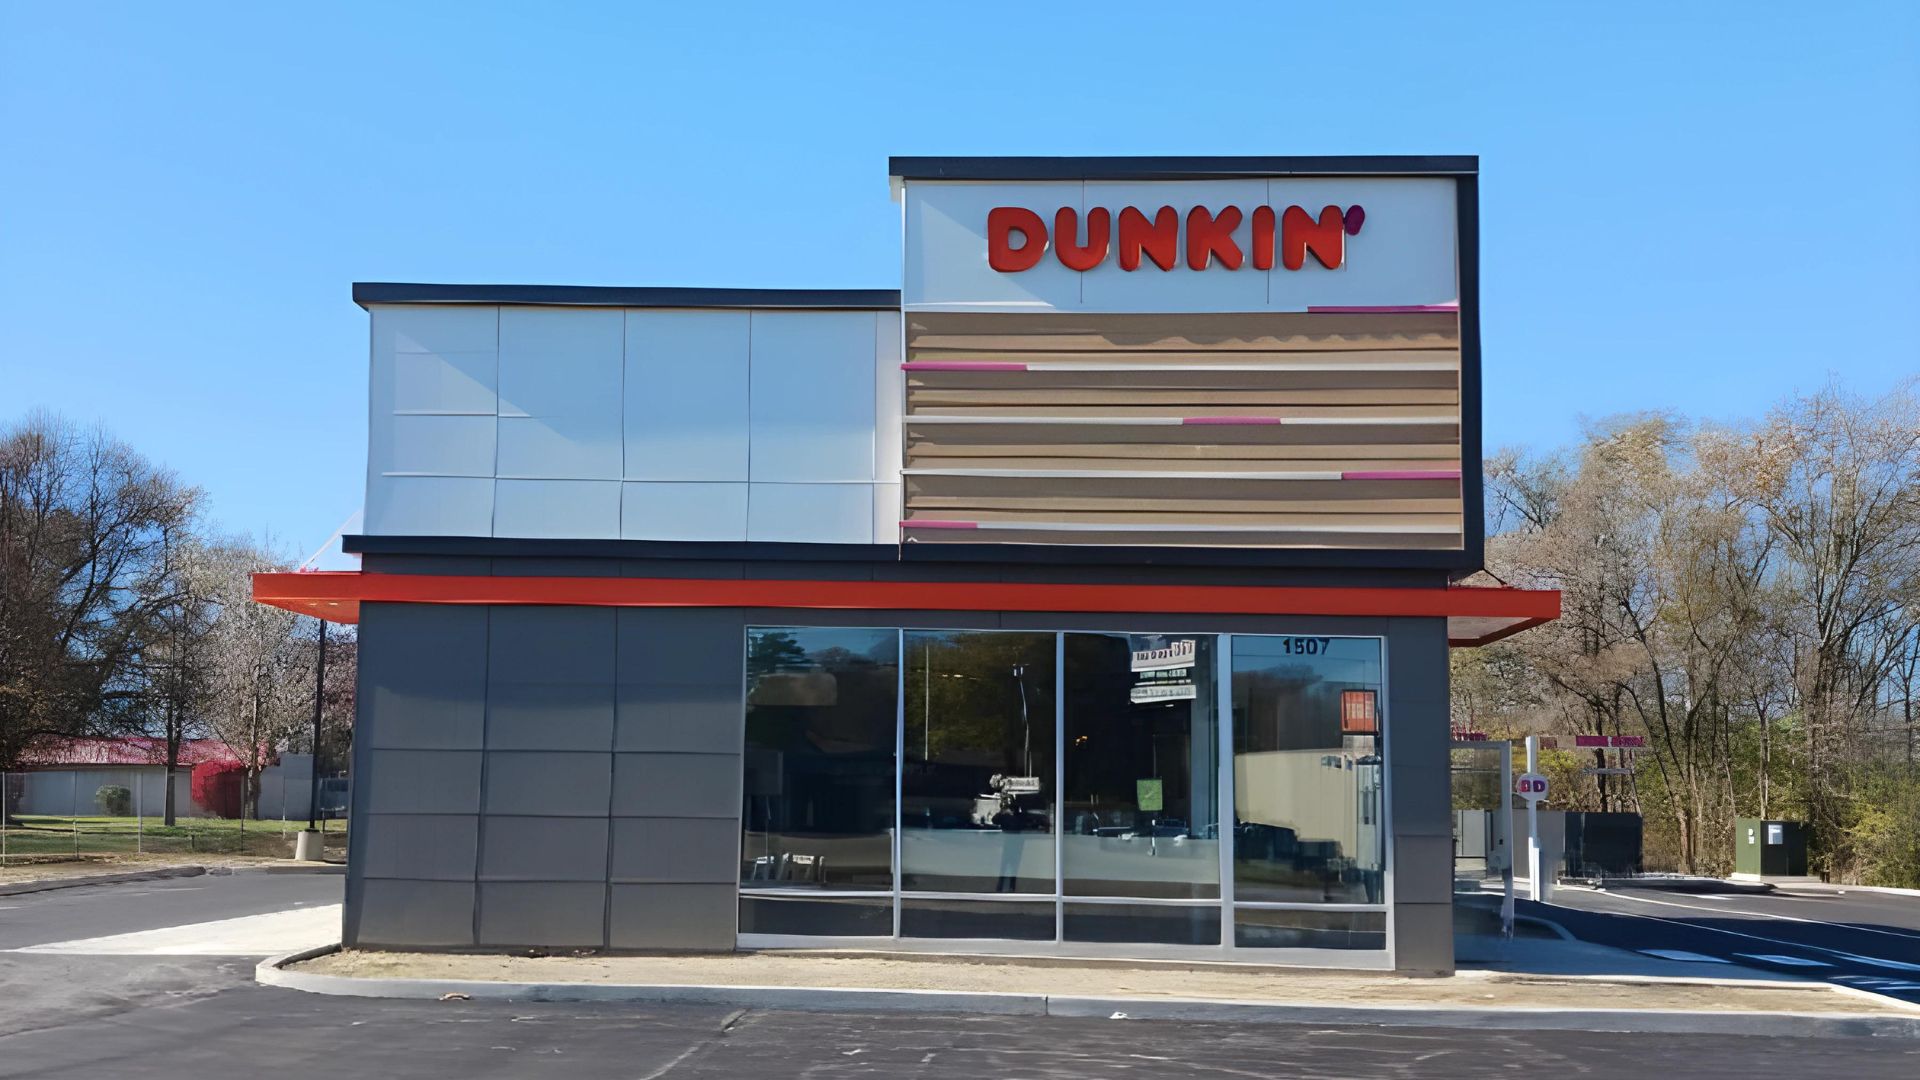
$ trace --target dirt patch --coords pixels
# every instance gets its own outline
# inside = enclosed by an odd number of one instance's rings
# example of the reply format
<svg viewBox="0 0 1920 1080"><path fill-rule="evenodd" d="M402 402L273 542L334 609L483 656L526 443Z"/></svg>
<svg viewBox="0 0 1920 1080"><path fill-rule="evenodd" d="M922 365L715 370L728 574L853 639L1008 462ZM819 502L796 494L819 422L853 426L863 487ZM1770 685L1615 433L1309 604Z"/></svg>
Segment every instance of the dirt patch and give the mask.
<svg viewBox="0 0 1920 1080"><path fill-rule="evenodd" d="M300 964L297 970L339 976L509 982L899 989L1085 996L1174 997L1317 1005L1666 1010L1741 1012L1901 1013L1900 1009L1815 983L1743 984L1663 981L1633 982L1469 972L1446 978L1412 978L1381 974L1349 974L1238 965L1200 965L1054 960L1036 963L997 958L871 956L790 951L703 955L533 957L343 951Z"/></svg>
<svg viewBox="0 0 1920 1080"><path fill-rule="evenodd" d="M287 862L286 858L242 856L153 854L143 855L78 857L55 862L27 862L0 866L0 885L8 885L139 872L176 866L202 866L211 869L237 869L281 865Z"/></svg>

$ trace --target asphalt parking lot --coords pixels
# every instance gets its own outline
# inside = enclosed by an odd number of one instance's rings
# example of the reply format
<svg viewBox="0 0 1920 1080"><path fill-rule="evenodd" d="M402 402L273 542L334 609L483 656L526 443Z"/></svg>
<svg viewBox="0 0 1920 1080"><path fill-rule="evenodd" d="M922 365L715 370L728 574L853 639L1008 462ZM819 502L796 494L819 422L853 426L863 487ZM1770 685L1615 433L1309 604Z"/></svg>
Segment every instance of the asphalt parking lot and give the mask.
<svg viewBox="0 0 1920 1080"><path fill-rule="evenodd" d="M547 1076L626 1078L783 1077L987 1078L1183 1077L1476 1077L1511 1072L1619 1076L1642 1074L1650 1065L1699 1077L1791 1076L1836 1069L1861 1080L1920 1076L1920 1041L1817 1039L1280 1025L1243 1026L1149 1021L793 1012L694 1006L596 1006L394 1001L325 997L259 986L252 981L253 957L70 955L0 952L0 1077L203 1079L211 1075L272 1075L274 1080ZM0 950L154 927L169 919L208 920L339 901L340 877L239 875L56 891L0 898Z"/></svg>
<svg viewBox="0 0 1920 1080"><path fill-rule="evenodd" d="M1521 901L1518 911L1554 920L1582 940L1676 959L1705 960L1826 980L1920 1005L1920 897L1806 884L1751 894L1690 894L1651 889L1593 890L1560 886L1550 906Z"/></svg>

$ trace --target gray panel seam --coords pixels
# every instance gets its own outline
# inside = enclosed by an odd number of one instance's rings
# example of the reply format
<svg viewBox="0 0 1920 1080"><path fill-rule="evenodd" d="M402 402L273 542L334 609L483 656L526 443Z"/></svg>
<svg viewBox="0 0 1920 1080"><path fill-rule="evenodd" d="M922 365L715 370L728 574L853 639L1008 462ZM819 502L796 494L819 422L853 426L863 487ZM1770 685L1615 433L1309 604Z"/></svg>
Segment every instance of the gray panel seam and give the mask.
<svg viewBox="0 0 1920 1080"><path fill-rule="evenodd" d="M484 674L481 684L482 724L482 745L476 825L476 845L473 878L473 902L471 914L471 941L477 946L481 940L481 863L484 859L488 793L490 749L488 751L490 725L491 653L491 619L493 608L488 606L484 611L485 628L481 661ZM496 390L499 377L496 373Z"/></svg>
<svg viewBox="0 0 1920 1080"><path fill-rule="evenodd" d="M601 881L603 896L603 915L601 933L601 946L611 948L612 892L612 877L615 834L613 808L616 797L617 759L613 754L619 740L619 703L618 684L615 680L613 687L613 715L608 737L607 769L609 781L606 816L606 840ZM616 680L619 673L621 629L621 620L616 613L612 619L610 670ZM627 315L623 314L623 405L624 409L625 329ZM623 476L624 472L624 422L623 418Z"/></svg>

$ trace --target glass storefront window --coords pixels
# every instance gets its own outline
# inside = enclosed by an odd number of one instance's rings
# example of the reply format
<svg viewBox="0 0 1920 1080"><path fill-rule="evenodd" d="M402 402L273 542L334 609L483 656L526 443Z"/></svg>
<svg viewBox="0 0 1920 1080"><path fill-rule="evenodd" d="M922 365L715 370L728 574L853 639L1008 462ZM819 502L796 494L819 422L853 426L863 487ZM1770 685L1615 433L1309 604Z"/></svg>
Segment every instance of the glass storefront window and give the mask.
<svg viewBox="0 0 1920 1080"><path fill-rule="evenodd" d="M1062 843L1063 889L1067 895L1186 899L1219 897L1218 780L1214 639L1211 635L1142 635L1069 633L1065 637L1064 788Z"/></svg>
<svg viewBox="0 0 1920 1080"><path fill-rule="evenodd" d="M1381 645L1377 639L1303 636L1236 636L1232 639L1234 895L1241 902L1383 903L1384 834L1382 808L1383 761L1379 710L1382 684Z"/></svg>
<svg viewBox="0 0 1920 1080"><path fill-rule="evenodd" d="M742 870L742 889L891 891L899 679L898 632L892 629L756 628L748 632Z"/></svg>
<svg viewBox="0 0 1920 1080"><path fill-rule="evenodd" d="M901 887L907 891L1053 894L1054 880L1056 638L1052 633L909 631L905 634L906 666L901 803Z"/></svg>

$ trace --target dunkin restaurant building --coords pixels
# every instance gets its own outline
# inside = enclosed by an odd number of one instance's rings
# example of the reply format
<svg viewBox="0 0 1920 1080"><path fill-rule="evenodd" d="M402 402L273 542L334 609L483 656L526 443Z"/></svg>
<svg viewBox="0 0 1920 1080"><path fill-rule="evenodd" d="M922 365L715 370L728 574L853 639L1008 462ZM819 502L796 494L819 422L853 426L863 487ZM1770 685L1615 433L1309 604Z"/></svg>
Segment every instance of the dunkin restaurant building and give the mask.
<svg viewBox="0 0 1920 1080"><path fill-rule="evenodd" d="M344 939L349 946L436 950L838 948L1206 959L1452 970L1448 654L1554 618L1558 594L1463 585L1482 561L1476 159L1412 158L893 159L892 194L903 232L900 291L357 284L353 296L371 317L369 458L360 572L261 575L258 600L360 627L360 677Z"/></svg>

